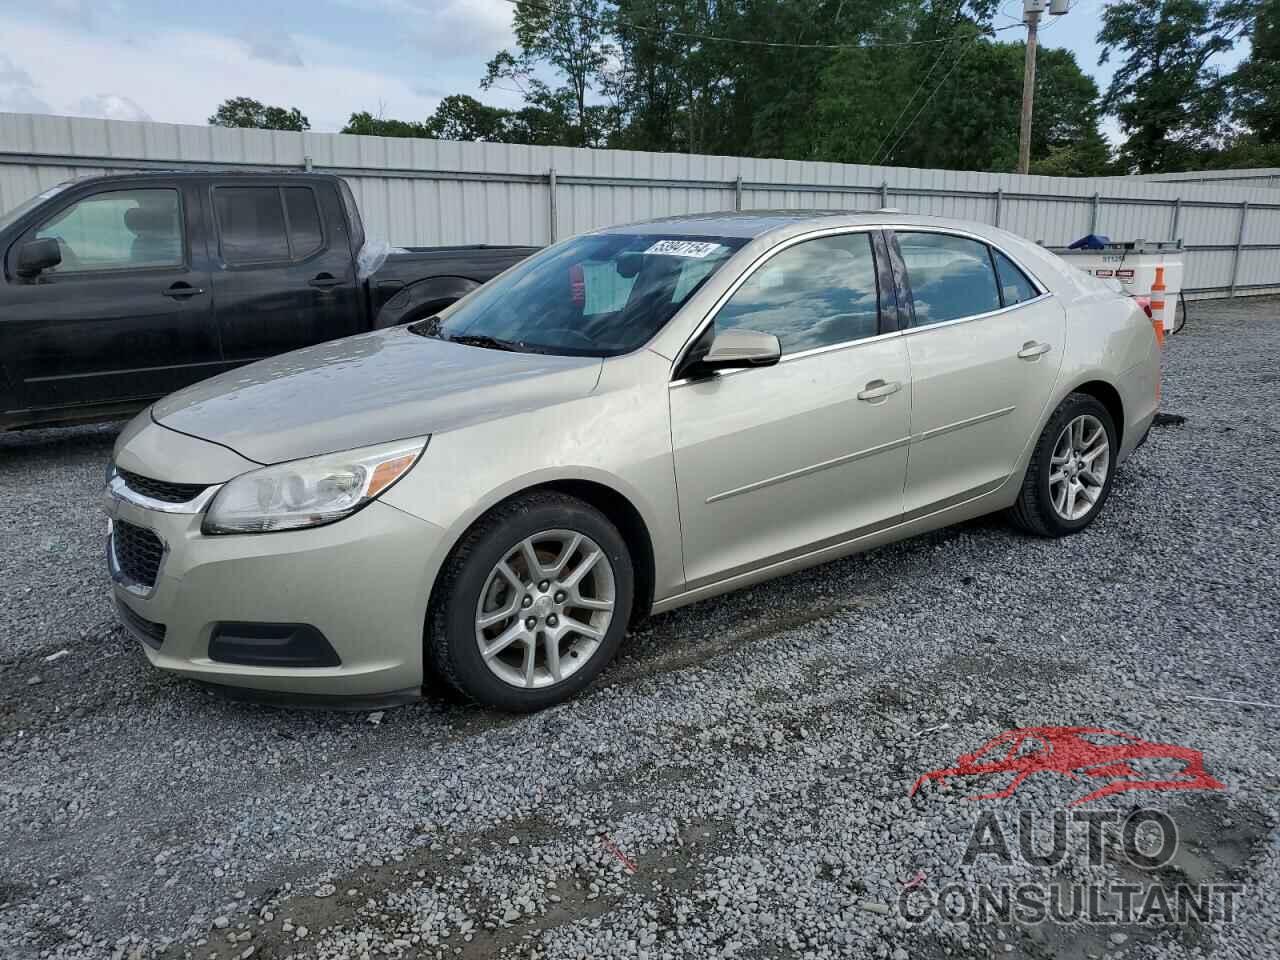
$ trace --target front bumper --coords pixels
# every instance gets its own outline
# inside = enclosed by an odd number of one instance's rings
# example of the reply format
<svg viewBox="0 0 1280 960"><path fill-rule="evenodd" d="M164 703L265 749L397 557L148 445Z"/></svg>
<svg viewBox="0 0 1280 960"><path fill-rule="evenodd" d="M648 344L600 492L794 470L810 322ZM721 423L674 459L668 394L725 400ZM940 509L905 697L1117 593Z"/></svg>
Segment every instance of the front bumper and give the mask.
<svg viewBox="0 0 1280 960"><path fill-rule="evenodd" d="M278 533L205 536L199 531L203 513L174 513L148 509L108 493L103 502L112 523L126 522L154 531L164 547L154 586L129 582L112 561L110 538L107 547L115 600L127 610L120 618L155 666L198 680L268 693L311 698L374 698L420 688L423 675L423 632L430 589L442 558L443 530L378 500L348 518L323 527ZM216 661L210 657L210 642L217 624L227 622L311 625L323 635L341 660L335 667L251 666ZM164 628L159 643L154 627Z"/></svg>

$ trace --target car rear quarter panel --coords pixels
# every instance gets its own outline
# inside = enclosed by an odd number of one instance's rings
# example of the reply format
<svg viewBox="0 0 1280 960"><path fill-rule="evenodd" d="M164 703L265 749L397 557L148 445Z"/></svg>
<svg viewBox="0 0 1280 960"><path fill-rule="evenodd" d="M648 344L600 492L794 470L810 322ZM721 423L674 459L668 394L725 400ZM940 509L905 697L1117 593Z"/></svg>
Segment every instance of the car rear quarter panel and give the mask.
<svg viewBox="0 0 1280 960"><path fill-rule="evenodd" d="M382 498L389 504L445 529L442 551L447 554L475 521L497 504L525 490L558 481L586 481L600 484L625 497L638 512L648 531L654 554L654 595L657 600L683 589L684 575L670 436L666 383L670 362L644 349L631 355L604 361L597 389L587 396L433 435L420 463Z"/></svg>
<svg viewBox="0 0 1280 960"><path fill-rule="evenodd" d="M1122 438L1119 459L1124 460L1141 439L1153 417L1157 406L1156 387L1159 377L1160 351L1151 322L1133 298L1104 289L1087 290L1063 304L1067 312L1067 329L1064 360L1057 389L1057 395L1049 413L1070 393L1086 383L1101 381L1113 386L1120 395L1123 411Z"/></svg>

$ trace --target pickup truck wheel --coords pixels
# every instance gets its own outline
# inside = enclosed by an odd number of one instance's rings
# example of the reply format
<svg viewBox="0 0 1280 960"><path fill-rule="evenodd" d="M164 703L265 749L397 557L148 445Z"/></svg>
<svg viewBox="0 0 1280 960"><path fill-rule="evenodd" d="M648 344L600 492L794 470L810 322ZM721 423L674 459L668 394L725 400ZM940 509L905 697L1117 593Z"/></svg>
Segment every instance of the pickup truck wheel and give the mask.
<svg viewBox="0 0 1280 960"><path fill-rule="evenodd" d="M1103 404L1088 394L1074 393L1069 395L1055 411L1042 432L1028 467L1018 499L1009 512L1012 522L1027 532L1046 537L1061 537L1083 530L1099 515L1110 493L1118 447L1114 422Z"/></svg>
<svg viewBox="0 0 1280 960"><path fill-rule="evenodd" d="M426 661L444 681L466 698L513 713L535 711L571 698L599 675L615 655L629 620L634 587L633 569L627 546L613 524L595 508L574 498L548 491L529 494L497 507L476 523L450 555L435 592L427 618Z"/></svg>

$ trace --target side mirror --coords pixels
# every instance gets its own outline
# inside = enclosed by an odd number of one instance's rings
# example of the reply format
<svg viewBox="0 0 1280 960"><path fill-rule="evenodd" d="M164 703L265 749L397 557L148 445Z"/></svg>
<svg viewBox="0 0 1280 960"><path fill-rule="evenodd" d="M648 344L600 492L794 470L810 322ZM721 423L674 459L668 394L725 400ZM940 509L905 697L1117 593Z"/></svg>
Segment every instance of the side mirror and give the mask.
<svg viewBox="0 0 1280 960"><path fill-rule="evenodd" d="M16 270L18 276L27 279L33 279L45 270L59 265L62 261L62 254L57 240L53 238L44 238L25 242L18 248Z"/></svg>
<svg viewBox="0 0 1280 960"><path fill-rule="evenodd" d="M698 361L698 367L707 371L770 366L779 363L781 350L778 338L774 335L747 329L728 329L715 335L707 351Z"/></svg>

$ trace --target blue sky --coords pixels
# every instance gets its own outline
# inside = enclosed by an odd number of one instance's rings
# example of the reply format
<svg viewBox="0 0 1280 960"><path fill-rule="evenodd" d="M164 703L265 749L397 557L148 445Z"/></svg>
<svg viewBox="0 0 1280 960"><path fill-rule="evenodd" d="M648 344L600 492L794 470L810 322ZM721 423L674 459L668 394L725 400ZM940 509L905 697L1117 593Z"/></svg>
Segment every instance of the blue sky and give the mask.
<svg viewBox="0 0 1280 960"><path fill-rule="evenodd" d="M241 94L279 105L300 107L317 131L337 131L353 111L365 110L403 119L425 119L444 95L463 91L503 105L515 105L512 93L479 90L487 59L512 41L508 0L293 0L271 3L237 0L182 5L153 0L0 0L0 111L37 112L202 124L221 100ZM1043 46L1068 48L1105 89L1111 66L1099 67L1095 37L1104 0L1078 0L1068 16L1049 19L1040 32ZM1021 0L1007 0L996 27L1021 19ZM1220 61L1227 68L1244 54L1239 49ZM1018 38L1019 29L1000 32L1000 39ZM1107 133L1114 139L1118 130L1108 122Z"/></svg>

